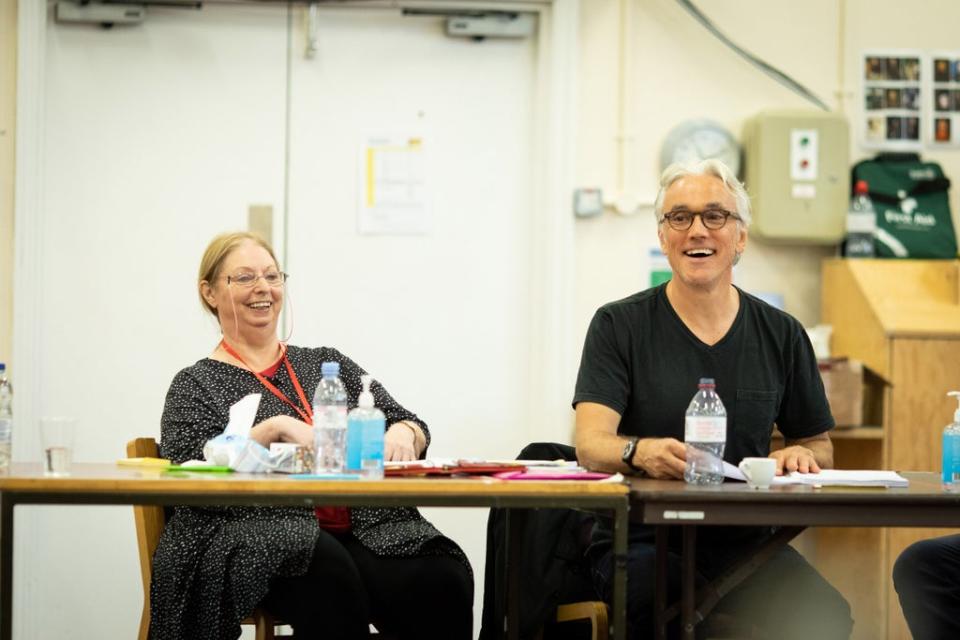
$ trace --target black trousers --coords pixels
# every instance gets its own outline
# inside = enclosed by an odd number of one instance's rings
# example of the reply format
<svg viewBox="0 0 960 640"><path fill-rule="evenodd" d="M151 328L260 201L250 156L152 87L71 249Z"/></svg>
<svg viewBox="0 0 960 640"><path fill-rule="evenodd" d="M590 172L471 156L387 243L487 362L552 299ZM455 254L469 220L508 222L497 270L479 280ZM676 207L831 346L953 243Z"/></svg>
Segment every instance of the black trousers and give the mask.
<svg viewBox="0 0 960 640"><path fill-rule="evenodd" d="M301 576L275 579L260 606L290 624L298 640L354 640L368 637L368 626L371 621L381 633L400 640L470 640L472 634L473 580L467 568L451 555L430 555L402 558L376 556L350 534L339 536L321 530L307 574Z"/></svg>
<svg viewBox="0 0 960 640"><path fill-rule="evenodd" d="M915 542L902 552L895 563L893 570L893 580L906 621L915 640L951 639L960 638L960 534Z"/></svg>
<svg viewBox="0 0 960 640"><path fill-rule="evenodd" d="M705 637L706 631L719 622L714 614L722 614L730 618L738 629L753 629L753 635L768 638L806 640L845 640L850 637L853 625L849 605L840 593L831 585L792 547L784 546L770 559L721 600L704 622L697 627L697 637ZM643 527L638 531L631 528L627 567L628 575L628 638L635 639L652 637L654 629L653 610L656 553L652 528ZM701 527L698 531L697 558L696 562L698 585L715 578L769 535L769 530L737 527ZM608 602L612 601L612 580L613 568L612 547L604 535L595 535L590 552L595 587L600 598ZM672 536L668 558L668 606L680 599L680 577L679 536ZM668 628L668 637L677 637L680 631L678 618Z"/></svg>

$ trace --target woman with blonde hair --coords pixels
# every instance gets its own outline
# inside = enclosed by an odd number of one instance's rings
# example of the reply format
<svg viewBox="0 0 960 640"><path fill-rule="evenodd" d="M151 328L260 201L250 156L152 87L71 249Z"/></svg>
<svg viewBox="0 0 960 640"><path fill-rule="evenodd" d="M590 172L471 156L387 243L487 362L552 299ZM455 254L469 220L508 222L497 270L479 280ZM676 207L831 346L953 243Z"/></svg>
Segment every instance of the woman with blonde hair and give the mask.
<svg viewBox="0 0 960 640"><path fill-rule="evenodd" d="M177 507L165 527L155 556L151 589L151 637L157 640L184 638L234 639L240 635L240 621L259 605L293 626L297 638L366 638L370 621L381 631L402 639L469 639L472 634L473 577L464 552L412 508ZM277 337L277 326L286 293L286 279L269 244L253 234L238 232L219 235L208 246L201 263L198 286L202 305L218 319L223 336L210 355L177 373L169 389L162 418L161 453L175 463L202 458L202 445L225 429L230 406L250 393L261 393L261 401L250 437L266 447L273 442L313 443L311 398L321 378L321 362L338 362L351 407L357 404L364 370L337 349L288 346ZM376 382L371 388L378 407L386 414L385 460L408 460L423 457L431 436L422 419L399 404Z"/></svg>

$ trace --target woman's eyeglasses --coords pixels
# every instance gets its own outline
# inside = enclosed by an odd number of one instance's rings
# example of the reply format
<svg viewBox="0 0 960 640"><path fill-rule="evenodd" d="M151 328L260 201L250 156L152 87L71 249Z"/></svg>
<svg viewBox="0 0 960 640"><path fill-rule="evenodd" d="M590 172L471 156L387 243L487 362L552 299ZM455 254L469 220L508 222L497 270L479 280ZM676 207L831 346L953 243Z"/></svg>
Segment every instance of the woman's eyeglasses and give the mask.
<svg viewBox="0 0 960 640"><path fill-rule="evenodd" d="M262 277L269 287L279 287L283 286L289 274L278 271L269 271L262 274L258 274L248 271L242 271L226 277L227 283L249 288L254 286L257 281Z"/></svg>

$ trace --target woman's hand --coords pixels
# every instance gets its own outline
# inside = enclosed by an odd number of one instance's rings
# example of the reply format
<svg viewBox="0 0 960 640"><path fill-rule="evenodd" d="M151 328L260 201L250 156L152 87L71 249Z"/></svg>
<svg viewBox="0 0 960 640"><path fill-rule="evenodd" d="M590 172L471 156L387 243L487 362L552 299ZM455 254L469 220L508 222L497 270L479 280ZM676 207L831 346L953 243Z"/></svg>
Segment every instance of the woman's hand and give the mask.
<svg viewBox="0 0 960 640"><path fill-rule="evenodd" d="M384 461L409 461L416 460L419 456L416 433L411 425L405 422L399 422L391 424L384 435Z"/></svg>
<svg viewBox="0 0 960 640"><path fill-rule="evenodd" d="M271 442L289 442L312 448L314 444L314 430L311 425L286 415L279 415L267 419L252 428L248 436L268 449Z"/></svg>

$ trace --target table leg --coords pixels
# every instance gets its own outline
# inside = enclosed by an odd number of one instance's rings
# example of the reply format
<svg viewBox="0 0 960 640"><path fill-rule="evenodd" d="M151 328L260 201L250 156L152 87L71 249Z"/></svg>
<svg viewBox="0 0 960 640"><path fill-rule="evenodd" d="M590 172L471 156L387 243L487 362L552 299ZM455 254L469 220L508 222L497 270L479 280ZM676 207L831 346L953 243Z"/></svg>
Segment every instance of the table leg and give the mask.
<svg viewBox="0 0 960 640"><path fill-rule="evenodd" d="M668 580L667 572L668 568L668 548L669 526L661 525L655 527L655 577L654 606L655 640L666 640L666 628L668 620L666 616Z"/></svg>
<svg viewBox="0 0 960 640"><path fill-rule="evenodd" d="M691 525L683 525L682 530L682 540L681 615L681 637L685 640L694 640L695 618L695 599L696 575L695 571L696 555L696 527Z"/></svg>
<svg viewBox="0 0 960 640"><path fill-rule="evenodd" d="M629 509L629 502L625 500L615 509L614 530L614 550L613 615L613 632L614 640L626 640L627 576Z"/></svg>
<svg viewBox="0 0 960 640"><path fill-rule="evenodd" d="M13 596L12 592L13 562L13 502L9 495L0 494L0 640L10 640L12 636L12 604Z"/></svg>

